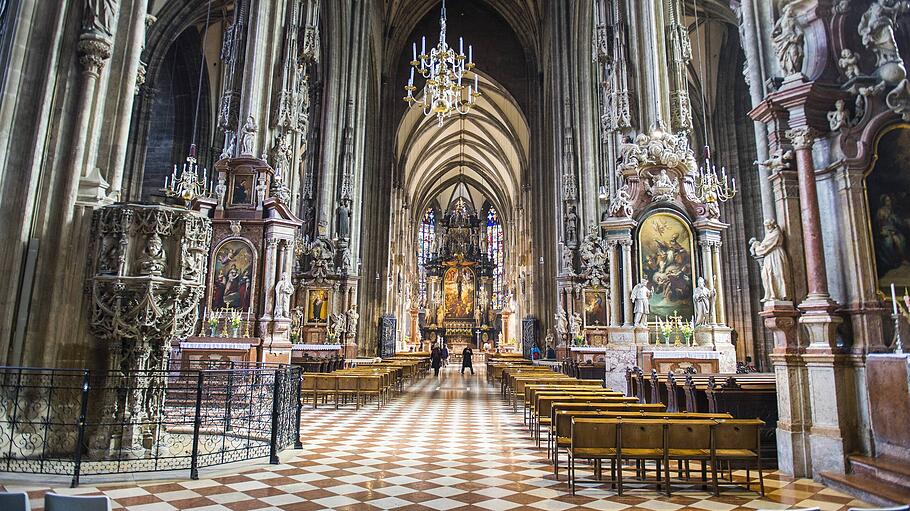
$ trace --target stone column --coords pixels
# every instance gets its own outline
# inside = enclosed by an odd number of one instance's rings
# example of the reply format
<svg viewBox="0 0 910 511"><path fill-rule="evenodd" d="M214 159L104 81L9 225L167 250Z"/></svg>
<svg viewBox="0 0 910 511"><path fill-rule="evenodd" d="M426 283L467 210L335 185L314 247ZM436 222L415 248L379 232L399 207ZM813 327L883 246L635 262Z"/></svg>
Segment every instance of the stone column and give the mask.
<svg viewBox="0 0 910 511"><path fill-rule="evenodd" d="M715 281L714 287L717 292L717 298L715 302L715 313L716 323L722 325L726 325L726 314L725 307L726 303L724 290L723 275L720 256L720 247L722 242L718 241L712 244L712 253Z"/></svg>
<svg viewBox="0 0 910 511"><path fill-rule="evenodd" d="M259 286L260 300L262 307L260 318L260 335L264 336L267 331L269 322L273 319L274 303L273 289L276 281L276 267L278 263L278 252L279 238L267 238L265 241L265 250L263 262L262 281Z"/></svg>
<svg viewBox="0 0 910 511"><path fill-rule="evenodd" d="M633 318L633 307L631 299L631 291L633 287L633 271L631 250L632 248L631 236L627 239L620 241L623 265L623 288L624 326L632 326Z"/></svg>
<svg viewBox="0 0 910 511"><path fill-rule="evenodd" d="M713 278L714 274L713 266L714 260L712 252L712 242L708 240L702 239L698 242L701 249L702 275L705 281L705 285L710 288L714 286ZM713 324L717 322L716 307L716 299L712 304L708 321L709 324Z"/></svg>
<svg viewBox="0 0 910 511"><path fill-rule="evenodd" d="M619 266L619 257L618 242L614 240L610 240L608 244L610 291L610 326L617 326L621 324L621 292Z"/></svg>

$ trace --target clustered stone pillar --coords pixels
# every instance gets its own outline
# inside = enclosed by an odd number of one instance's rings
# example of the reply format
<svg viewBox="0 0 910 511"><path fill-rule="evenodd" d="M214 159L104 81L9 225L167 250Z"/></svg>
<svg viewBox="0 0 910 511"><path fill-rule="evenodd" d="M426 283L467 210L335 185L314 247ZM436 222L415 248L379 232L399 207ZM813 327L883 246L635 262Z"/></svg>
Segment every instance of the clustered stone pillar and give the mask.
<svg viewBox="0 0 910 511"><path fill-rule="evenodd" d="M632 326L633 318L633 306L631 298L631 291L634 285L632 278L632 240L630 233L629 238L620 241L622 255L623 271L623 288L624 326Z"/></svg>
<svg viewBox="0 0 910 511"><path fill-rule="evenodd" d="M610 282L610 325L616 325L620 324L622 307L621 302L621 290L619 276L619 262L618 243L615 239L608 242L608 254Z"/></svg>

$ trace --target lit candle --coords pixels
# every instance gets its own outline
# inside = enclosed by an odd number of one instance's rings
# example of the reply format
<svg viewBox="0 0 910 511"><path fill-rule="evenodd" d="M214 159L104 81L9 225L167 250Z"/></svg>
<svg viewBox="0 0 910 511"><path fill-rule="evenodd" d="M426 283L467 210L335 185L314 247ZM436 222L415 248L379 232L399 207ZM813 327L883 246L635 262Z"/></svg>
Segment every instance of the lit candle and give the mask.
<svg viewBox="0 0 910 511"><path fill-rule="evenodd" d="M462 55L463 55L463 38L461 37L459 37L459 54Z"/></svg>
<svg viewBox="0 0 910 511"><path fill-rule="evenodd" d="M417 61L417 53L416 42L414 42L412 46L413 56L412 61Z"/></svg>
<svg viewBox="0 0 910 511"><path fill-rule="evenodd" d="M898 315L898 309L896 296L896 292L894 283L891 283L891 292L893 311L893 315Z"/></svg>
<svg viewBox="0 0 910 511"><path fill-rule="evenodd" d="M472 45L469 45L469 49L468 60L469 63L473 63L472 52Z"/></svg>
<svg viewBox="0 0 910 511"><path fill-rule="evenodd" d="M409 85L413 85L414 77L414 71L415 73L414 67L411 67L410 73L409 84ZM409 94L410 96L410 91Z"/></svg>
<svg viewBox="0 0 910 511"><path fill-rule="evenodd" d="M426 39L425 41L425 36L422 36L421 47L421 55L425 55L426 53L425 47Z"/></svg>
<svg viewBox="0 0 910 511"><path fill-rule="evenodd" d="M167 175L165 178L164 184L164 188L167 189L168 189L168 184L169 180Z"/></svg>
<svg viewBox="0 0 910 511"><path fill-rule="evenodd" d="M476 93L478 90L478 76L475 72L474 79L474 92Z"/></svg>

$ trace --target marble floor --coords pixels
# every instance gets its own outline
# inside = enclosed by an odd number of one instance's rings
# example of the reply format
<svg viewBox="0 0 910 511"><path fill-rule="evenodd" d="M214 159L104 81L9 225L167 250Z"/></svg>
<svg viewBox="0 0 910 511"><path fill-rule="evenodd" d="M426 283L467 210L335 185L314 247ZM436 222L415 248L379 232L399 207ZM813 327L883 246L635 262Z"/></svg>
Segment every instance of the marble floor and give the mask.
<svg viewBox="0 0 910 511"><path fill-rule="evenodd" d="M196 511L405 509L410 510L602 510L647 509L653 511L699 510L720 511L817 507L832 511L865 504L810 480L793 480L772 472L765 475L767 497L743 490L723 492L718 499L699 491L681 491L668 498L650 489L631 490L621 498L604 486L585 485L576 496L571 496L563 472L559 481L552 474L545 452L535 448L523 425L521 412L515 413L500 399L499 389L488 385L482 373L461 376L457 367L448 366L437 379L432 376L413 384L383 408L304 410L302 430L305 449L284 451L280 465L270 465L261 460L217 472L202 472L201 479L96 484L89 479L75 490L45 482L4 481L0 473L0 488L29 492L34 510L43 508L42 495L49 490L71 494L106 494L114 500L114 509L137 511L191 510ZM590 476L589 470L579 469L581 475Z"/></svg>

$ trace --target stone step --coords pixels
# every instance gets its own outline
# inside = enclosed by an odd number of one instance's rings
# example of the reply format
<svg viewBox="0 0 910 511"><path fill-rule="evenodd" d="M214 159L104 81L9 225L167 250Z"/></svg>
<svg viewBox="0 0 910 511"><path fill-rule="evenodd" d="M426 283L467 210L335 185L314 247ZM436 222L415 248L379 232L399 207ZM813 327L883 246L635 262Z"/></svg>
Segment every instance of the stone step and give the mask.
<svg viewBox="0 0 910 511"><path fill-rule="evenodd" d="M889 482L862 474L840 474L822 471L819 475L822 483L834 489L850 494L863 501L874 505L885 506L892 506L910 503L910 490L896 486Z"/></svg>
<svg viewBox="0 0 910 511"><path fill-rule="evenodd" d="M857 475L864 475L885 481L910 491L910 464L904 460L898 458L886 456L871 457L860 455L852 455L848 457L850 468L850 472Z"/></svg>

